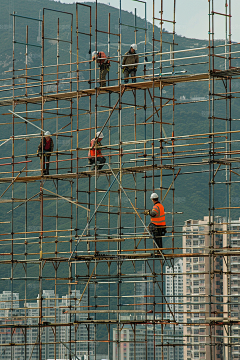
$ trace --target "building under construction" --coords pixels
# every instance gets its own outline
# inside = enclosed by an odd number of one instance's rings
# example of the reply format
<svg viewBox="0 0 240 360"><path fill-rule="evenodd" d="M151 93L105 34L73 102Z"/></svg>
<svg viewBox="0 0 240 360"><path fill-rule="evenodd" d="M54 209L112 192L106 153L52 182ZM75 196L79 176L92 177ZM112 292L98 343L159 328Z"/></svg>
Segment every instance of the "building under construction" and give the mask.
<svg viewBox="0 0 240 360"><path fill-rule="evenodd" d="M120 0L117 21L112 19L111 7L104 6L104 17L99 3L75 3L75 11L67 12L54 8L43 8L36 19L23 13L11 13L13 39L12 66L0 81L1 131L0 197L1 207L1 239L0 349L1 359L100 359L99 353L110 359L239 359L240 315L239 298L240 270L239 251L240 231L238 191L239 175L238 84L240 72L238 43L232 42L231 25L231 0L208 1L209 37L202 47L197 42L189 48L178 46L176 39L176 1L172 0L172 18L164 18L164 0L152 0L152 25L147 22L146 1L136 0L136 14L128 14L122 10ZM163 239L163 248L157 248L148 228L149 218L142 212L152 207L150 193L157 192L166 211L167 232ZM205 190L206 200L198 218L183 218L181 206L186 205L179 189L180 179L190 187L185 192L192 192L191 183L200 181ZM122 60L131 43L138 44L139 63L134 82L124 83ZM46 131L50 131L54 144L50 160L49 176L45 174L37 156L37 148ZM88 164L89 145L98 131L105 135L100 145L106 161L101 170ZM101 86L98 62L92 60L92 51L104 51L110 62L106 86ZM201 112L203 123L185 127L181 110ZM226 38L220 41L214 27L218 17L224 19ZM181 89L193 88L196 96L181 95ZM203 204L196 201L192 206L194 215ZM137 17L138 9L145 10L145 20ZM38 65L30 61L33 47ZM37 38L32 35L36 28L38 33ZM18 28L25 29L23 37Z"/></svg>

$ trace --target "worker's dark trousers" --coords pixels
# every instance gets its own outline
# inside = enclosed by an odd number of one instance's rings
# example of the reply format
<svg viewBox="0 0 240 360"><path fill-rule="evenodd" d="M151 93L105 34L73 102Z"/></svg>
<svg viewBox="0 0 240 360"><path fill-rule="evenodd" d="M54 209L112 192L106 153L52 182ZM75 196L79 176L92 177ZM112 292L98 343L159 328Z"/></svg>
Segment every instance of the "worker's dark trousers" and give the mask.
<svg viewBox="0 0 240 360"><path fill-rule="evenodd" d="M128 83L129 81L128 77L132 77L132 84L133 83L137 82L136 81L136 78L133 78L134 77L136 76L136 71L135 69L131 69L130 71L130 69L126 67L124 71L124 83Z"/></svg>
<svg viewBox="0 0 240 360"><path fill-rule="evenodd" d="M100 67L99 78L100 76L100 87L106 87L106 76L109 71L110 65L108 64L101 64Z"/></svg>
<svg viewBox="0 0 240 360"><path fill-rule="evenodd" d="M150 223L149 226L149 230L153 237L155 241L159 248L162 248L162 236L165 235L165 232L163 228L161 227L159 227L152 223Z"/></svg>
<svg viewBox="0 0 240 360"><path fill-rule="evenodd" d="M43 155L41 152L40 156L41 168L43 170L43 174L48 175L49 175L49 169L50 153L48 152L43 152Z"/></svg>
<svg viewBox="0 0 240 360"><path fill-rule="evenodd" d="M99 161L100 165L97 165L97 169L99 170L102 169L102 168L104 165L106 161L106 158L104 157L97 157L97 164ZM89 158L88 161L89 159L89 164L91 165L95 164L95 158Z"/></svg>

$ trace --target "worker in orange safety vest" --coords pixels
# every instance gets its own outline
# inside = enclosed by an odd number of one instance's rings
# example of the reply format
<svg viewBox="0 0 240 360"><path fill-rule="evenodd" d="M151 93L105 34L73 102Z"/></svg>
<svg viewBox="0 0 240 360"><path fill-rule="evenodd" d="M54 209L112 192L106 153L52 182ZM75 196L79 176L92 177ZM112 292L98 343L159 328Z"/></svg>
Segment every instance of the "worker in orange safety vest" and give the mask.
<svg viewBox="0 0 240 360"><path fill-rule="evenodd" d="M165 213L163 205L159 202L158 196L156 193L152 193L150 197L150 198L153 202L154 205L152 210L146 210L144 211L144 215L150 215L151 217L151 221L149 225L149 230L153 237L155 241L155 242L159 248L162 248L162 236L164 236L166 232L166 228Z"/></svg>

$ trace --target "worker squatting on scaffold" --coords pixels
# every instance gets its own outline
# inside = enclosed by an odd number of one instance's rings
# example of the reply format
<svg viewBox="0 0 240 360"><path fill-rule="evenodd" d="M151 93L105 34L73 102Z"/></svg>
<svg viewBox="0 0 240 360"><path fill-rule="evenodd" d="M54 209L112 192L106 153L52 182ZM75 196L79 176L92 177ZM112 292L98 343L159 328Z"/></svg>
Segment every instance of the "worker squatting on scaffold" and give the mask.
<svg viewBox="0 0 240 360"><path fill-rule="evenodd" d="M137 53L136 55L137 47L137 45L136 44L132 44L128 52L126 52L123 58L122 65L128 65L123 67L124 81L124 83L128 83L129 80L128 77L132 76L132 82L135 83L136 81L136 74L139 61L139 57Z"/></svg>
<svg viewBox="0 0 240 360"><path fill-rule="evenodd" d="M104 165L106 161L106 158L102 156L101 149L101 140L102 140L104 136L103 133L97 132L96 135L96 137L91 140L89 153L88 154L88 160L90 165L94 165L93 168L94 170L95 164L95 160L97 163L97 170L101 170Z"/></svg>
<svg viewBox="0 0 240 360"><path fill-rule="evenodd" d="M40 165L44 175L49 175L49 164L51 153L53 152L54 144L52 139L51 134L48 130L44 133L43 142L42 144L42 138L41 140L38 147L37 154L40 158Z"/></svg>
<svg viewBox="0 0 240 360"><path fill-rule="evenodd" d="M109 71L110 67L110 62L107 57L103 51L93 51L92 54L92 59L93 61L96 60L100 67L99 73L100 83L100 87L106 87L106 76Z"/></svg>
<svg viewBox="0 0 240 360"><path fill-rule="evenodd" d="M162 248L162 238L166 233L165 211L163 206L159 201L158 195L156 193L152 193L150 197L150 198L153 202L154 205L152 210L145 210L144 213L146 215L150 215L151 217L151 221L149 225L149 230L159 248Z"/></svg>

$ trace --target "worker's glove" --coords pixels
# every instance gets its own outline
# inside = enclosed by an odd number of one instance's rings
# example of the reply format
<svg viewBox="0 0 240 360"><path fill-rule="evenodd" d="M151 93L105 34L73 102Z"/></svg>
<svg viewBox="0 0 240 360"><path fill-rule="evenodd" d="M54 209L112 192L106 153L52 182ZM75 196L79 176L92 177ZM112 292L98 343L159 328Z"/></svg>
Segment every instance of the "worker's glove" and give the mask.
<svg viewBox="0 0 240 360"><path fill-rule="evenodd" d="M144 210L144 215L149 215L150 211L151 210Z"/></svg>
<svg viewBox="0 0 240 360"><path fill-rule="evenodd" d="M137 71L137 67L134 67L134 70Z"/></svg>
<svg viewBox="0 0 240 360"><path fill-rule="evenodd" d="M122 73L124 73L124 67L122 70Z"/></svg>

